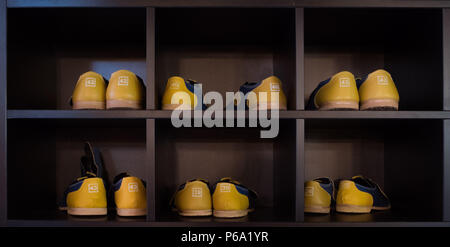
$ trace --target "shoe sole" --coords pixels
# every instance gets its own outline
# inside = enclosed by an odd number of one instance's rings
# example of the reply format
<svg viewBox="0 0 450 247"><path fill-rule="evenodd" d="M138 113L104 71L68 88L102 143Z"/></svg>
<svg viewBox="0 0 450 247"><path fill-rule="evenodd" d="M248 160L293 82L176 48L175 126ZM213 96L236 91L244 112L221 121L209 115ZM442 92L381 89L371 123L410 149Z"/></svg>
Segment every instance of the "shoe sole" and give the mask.
<svg viewBox="0 0 450 247"><path fill-rule="evenodd" d="M371 100L367 100L361 103L361 110L365 110L382 111L394 111L398 110L398 101L397 101L393 99L373 99Z"/></svg>
<svg viewBox="0 0 450 247"><path fill-rule="evenodd" d="M141 101L125 100L107 100L106 103L106 109L143 109L143 104Z"/></svg>
<svg viewBox="0 0 450 247"><path fill-rule="evenodd" d="M107 208L67 208L67 213L71 215L83 216L100 215L107 215Z"/></svg>
<svg viewBox="0 0 450 247"><path fill-rule="evenodd" d="M192 217L199 216L210 216L212 215L212 211L211 209L207 210L178 210L174 209L178 212L179 215L184 216Z"/></svg>
<svg viewBox="0 0 450 247"><path fill-rule="evenodd" d="M234 218L243 217L248 215L248 212L252 212L254 210L250 209L245 209L247 210L215 210L213 211L213 215L214 217L223 218Z"/></svg>
<svg viewBox="0 0 450 247"><path fill-rule="evenodd" d="M330 101L332 102L327 102L322 105L319 109L320 110L326 111L335 110L359 110L359 106L358 102L352 101Z"/></svg>
<svg viewBox="0 0 450 247"><path fill-rule="evenodd" d="M77 102L73 102L73 106L72 108L76 110L90 109L99 110L104 110L105 108L105 102L93 101L75 101Z"/></svg>
<svg viewBox="0 0 450 247"><path fill-rule="evenodd" d="M336 205L336 210L337 212L346 213L370 213L372 209L373 210L382 211L391 209L390 208L390 206L386 207L365 206L350 205L346 204L341 204L343 205Z"/></svg>
<svg viewBox="0 0 450 247"><path fill-rule="evenodd" d="M122 216L143 216L147 215L147 209L124 209L116 208L117 214L117 215Z"/></svg>
<svg viewBox="0 0 450 247"><path fill-rule="evenodd" d="M326 214L330 213L330 207L320 206L305 206L304 211L306 213L315 213Z"/></svg>

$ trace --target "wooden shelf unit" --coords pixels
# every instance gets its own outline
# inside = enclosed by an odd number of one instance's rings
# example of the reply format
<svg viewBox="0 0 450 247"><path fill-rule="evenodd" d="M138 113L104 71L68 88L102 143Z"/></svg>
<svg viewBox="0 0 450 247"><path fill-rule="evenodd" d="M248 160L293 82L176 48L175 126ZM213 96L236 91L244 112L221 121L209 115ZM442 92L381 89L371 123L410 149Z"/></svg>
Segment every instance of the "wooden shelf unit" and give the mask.
<svg viewBox="0 0 450 247"><path fill-rule="evenodd" d="M359 1L301 0L271 1L164 1L156 0L106 1L0 0L0 226L7 226L311 226L450 226L450 10L450 1ZM288 101L288 111L280 111L280 132L275 139L260 139L259 128L174 128L170 122L171 112L160 110L160 102L168 76L179 75L202 82L206 91L236 91L244 81L259 81L272 74L281 78ZM106 217L72 217L57 211L57 205L66 186L79 175L78 166L85 139L101 149L109 180L124 170L147 180L148 217L128 219L116 216L112 209ZM400 93L400 111L373 112L367 111L307 111L305 105L311 92L319 82L342 70L348 70L361 77L377 68L386 68L393 76ZM185 180L200 177L212 181L231 175L260 194L255 213L241 219L223 220L212 218L183 218L170 211L169 201L177 186ZM303 213L304 181L320 176L346 178L360 173L373 178L384 188L392 203L392 210L363 215L311 215ZM146 84L146 110L72 111L68 101L79 75L91 69L107 77L118 69L129 69L143 78Z"/></svg>

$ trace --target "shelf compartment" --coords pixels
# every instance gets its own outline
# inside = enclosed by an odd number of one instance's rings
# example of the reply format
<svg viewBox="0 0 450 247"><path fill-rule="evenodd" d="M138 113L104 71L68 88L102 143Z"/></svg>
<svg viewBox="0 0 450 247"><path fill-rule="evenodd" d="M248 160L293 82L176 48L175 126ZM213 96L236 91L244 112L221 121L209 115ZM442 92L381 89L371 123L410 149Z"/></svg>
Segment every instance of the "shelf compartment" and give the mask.
<svg viewBox="0 0 450 247"><path fill-rule="evenodd" d="M94 147L99 148L106 171L106 185L112 182L113 178L121 172L127 172L132 175L146 179L146 137L145 120L126 121L116 120L101 120L95 121L73 120L8 120L8 220L54 220L61 219L61 215L58 211L57 204L63 199L63 193L69 184L80 176L80 159L84 154L84 141L90 141Z"/></svg>
<svg viewBox="0 0 450 247"><path fill-rule="evenodd" d="M175 75L181 76L185 79L192 79L202 83L204 93L211 91L220 92L225 100L225 92L237 92L240 86L246 82L259 82L273 74L281 79L284 91L288 100L288 109L295 110L295 92L296 88L295 75L295 31L294 27L295 15L294 9L255 9L251 8L239 9L227 8L223 9L211 8L161 8L156 10L156 93L155 97L160 104L163 95L168 78ZM160 105L157 109L162 109Z"/></svg>
<svg viewBox="0 0 450 247"><path fill-rule="evenodd" d="M146 13L145 8L137 9L133 8L119 9L97 8L91 9L85 8L53 9L41 8L39 9L8 9L8 67L8 109L71 109L69 99L80 75L91 70L101 74L106 79L110 78L112 72L122 69L128 69L140 77L146 82Z"/></svg>
<svg viewBox="0 0 450 247"><path fill-rule="evenodd" d="M351 71L356 77L362 77L378 69L383 68L390 72L398 89L400 97L399 110L443 110L443 100L442 87L443 83L442 46L442 9L367 9L351 8L331 9L327 8L313 9L306 8L304 12L305 64L305 102L307 103L311 93L320 82L343 70Z"/></svg>
<svg viewBox="0 0 450 247"><path fill-rule="evenodd" d="M442 221L443 206L442 202L443 184L442 172L443 166L443 127L442 120L418 120L414 121L402 120L334 120L325 122L318 120L306 120L305 135L305 181L324 176L334 179L348 179L355 175L363 175L372 179L382 187L391 201L392 209L385 214L377 214L370 218L376 221ZM339 213L325 221L340 221ZM312 216L307 219L305 214L305 220L314 220Z"/></svg>
<svg viewBox="0 0 450 247"><path fill-rule="evenodd" d="M155 144L156 150L156 221L178 220L175 212L170 211L169 202L179 185L190 179L199 178L207 179L211 185L223 177L231 177L237 180L256 191L260 195L257 201L256 212L261 208L264 213L255 213L255 217L249 216L249 220L266 221L294 221L295 193L295 133L295 120L280 120L280 134L274 139L260 139L260 128L178 128L172 127L170 120L161 120L156 120L156 140Z"/></svg>

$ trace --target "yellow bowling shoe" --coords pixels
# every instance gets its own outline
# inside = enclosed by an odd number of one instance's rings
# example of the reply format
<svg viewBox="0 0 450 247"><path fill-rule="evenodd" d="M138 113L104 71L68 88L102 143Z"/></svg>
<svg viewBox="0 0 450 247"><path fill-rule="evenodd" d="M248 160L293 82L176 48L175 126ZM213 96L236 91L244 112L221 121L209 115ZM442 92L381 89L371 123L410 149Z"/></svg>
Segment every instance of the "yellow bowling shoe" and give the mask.
<svg viewBox="0 0 450 247"><path fill-rule="evenodd" d="M95 72L90 71L81 75L78 80L72 95L71 101L73 109L105 109L105 90L106 86L105 81L101 75Z"/></svg>
<svg viewBox="0 0 450 247"><path fill-rule="evenodd" d="M318 178L311 181L307 181L304 186L304 212L309 213L330 213L330 209L333 202L334 204L334 184L332 180L328 178Z"/></svg>
<svg viewBox="0 0 450 247"><path fill-rule="evenodd" d="M133 72L126 70L120 70L111 74L111 77L106 92L106 108L109 109L143 109L144 105L145 89L143 83L139 79Z"/></svg>
<svg viewBox="0 0 450 247"><path fill-rule="evenodd" d="M212 215L212 207L211 196L208 183L206 180L198 179L193 179L179 186L177 191L172 202L173 209L177 211L181 216L208 216Z"/></svg>
<svg viewBox="0 0 450 247"><path fill-rule="evenodd" d="M390 74L386 70L380 69L371 73L362 79L358 79L359 91L361 105L360 110L398 110L399 100L399 94L396 87L394 82Z"/></svg>
<svg viewBox="0 0 450 247"><path fill-rule="evenodd" d="M126 173L122 173L115 177L113 183L114 199L116 207L117 215L122 216L142 216L147 215L147 207L146 190L145 183L140 179L136 177L131 176Z"/></svg>
<svg viewBox="0 0 450 247"><path fill-rule="evenodd" d="M390 201L386 195L376 183L369 179L362 176L355 176L350 180L342 180L339 185L336 202L336 212L353 213L368 213L372 210L386 210L390 209Z"/></svg>
<svg viewBox="0 0 450 247"><path fill-rule="evenodd" d="M271 109L286 110L287 108L287 100L282 88L282 82L277 76L271 76L258 83L254 82L247 82L240 87L239 91L243 93L246 99L246 108L254 110L258 109L265 110ZM251 92L255 93L255 99L249 96L250 91ZM239 99L236 103L237 104L241 103Z"/></svg>
<svg viewBox="0 0 450 247"><path fill-rule="evenodd" d="M307 107L308 110L359 110L359 96L357 87L354 75L347 71L343 71L336 74L330 78L324 81L322 81L312 93L309 100Z"/></svg>
<svg viewBox="0 0 450 247"><path fill-rule="evenodd" d="M168 79L164 93L162 101L162 110L172 110L176 109L185 110L192 110L196 108L198 104L198 96L194 92L194 86L199 83L192 80L185 81L182 77L177 76L173 76Z"/></svg>
<svg viewBox="0 0 450 247"><path fill-rule="evenodd" d="M215 217L226 218L233 218L246 216L250 212L254 210L254 201L256 200L257 194L253 191L244 186L238 182L233 180L230 178L223 178L215 184L213 191L213 214Z"/></svg>

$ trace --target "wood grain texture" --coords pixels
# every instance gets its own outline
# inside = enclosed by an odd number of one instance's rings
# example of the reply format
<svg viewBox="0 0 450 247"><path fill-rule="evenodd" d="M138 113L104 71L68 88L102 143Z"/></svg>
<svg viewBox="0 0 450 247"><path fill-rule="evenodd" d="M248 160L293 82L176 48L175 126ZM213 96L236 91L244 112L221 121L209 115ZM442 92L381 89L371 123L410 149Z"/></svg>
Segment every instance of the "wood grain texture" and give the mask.
<svg viewBox="0 0 450 247"><path fill-rule="evenodd" d="M442 21L443 41L442 45L443 57L443 98L444 96L443 105L443 110L450 110L450 9L444 8L442 14Z"/></svg>
<svg viewBox="0 0 450 247"><path fill-rule="evenodd" d="M38 7L378 7L392 7L399 8L403 7L416 8L435 8L450 7L450 1L436 0L413 0L409 1L399 0L344 0L339 1L331 0L262 0L258 1L250 0L216 0L212 1L208 0L193 0L189 1L177 0L133 0L129 1L111 0L71 0L67 1L55 0L8 0L8 8Z"/></svg>
<svg viewBox="0 0 450 247"><path fill-rule="evenodd" d="M444 120L443 123L443 133L444 137L443 144L443 153L444 151L443 158L443 171L442 175L443 183L443 210L442 214L443 216L443 220L449 222L450 220L450 180L448 179L450 176L450 124L450 120Z"/></svg>
<svg viewBox="0 0 450 247"><path fill-rule="evenodd" d="M3 226L6 224L7 216L7 147L6 143L7 133L7 95L6 91L7 87L7 43L6 39L7 29L7 21L6 0L1 0L0 3L0 225Z"/></svg>

